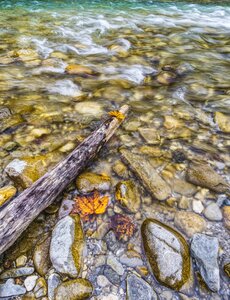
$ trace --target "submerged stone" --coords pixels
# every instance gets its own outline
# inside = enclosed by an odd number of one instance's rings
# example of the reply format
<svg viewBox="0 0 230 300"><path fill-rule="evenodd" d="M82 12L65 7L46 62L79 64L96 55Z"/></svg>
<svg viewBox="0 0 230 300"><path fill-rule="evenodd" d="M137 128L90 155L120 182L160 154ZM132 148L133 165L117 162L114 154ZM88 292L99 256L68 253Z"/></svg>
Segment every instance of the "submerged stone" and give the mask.
<svg viewBox="0 0 230 300"><path fill-rule="evenodd" d="M188 237L192 237L195 233L199 233L205 230L206 228L206 222L202 217L195 213L191 212L182 211L178 211L175 215L174 223L177 228L181 231L185 233Z"/></svg>
<svg viewBox="0 0 230 300"><path fill-rule="evenodd" d="M90 75L94 75L96 73L90 68L85 66L72 64L70 65L68 65L65 70L67 74L73 75L77 75L85 77L86 76Z"/></svg>
<svg viewBox="0 0 230 300"><path fill-rule="evenodd" d="M185 283L189 280L190 276L190 261L189 248L185 240L182 235L173 229L166 225L154 219L146 219L143 223L141 229L143 244L146 256L150 265L154 275L159 282L164 285L168 287L176 290L180 290Z"/></svg>
<svg viewBox="0 0 230 300"><path fill-rule="evenodd" d="M51 266L51 262L50 260L49 253L51 237L50 236L46 236L40 241L39 241L35 248L33 256L33 259L36 271L42 276L45 276Z"/></svg>
<svg viewBox="0 0 230 300"><path fill-rule="evenodd" d="M141 128L138 130L140 134L147 143L147 144L151 144L154 145L160 144L161 140L161 138L158 131L154 128Z"/></svg>
<svg viewBox="0 0 230 300"><path fill-rule="evenodd" d="M50 258L54 268L59 272L68 275L72 277L77 277L81 269L82 263L82 255L84 244L84 238L83 231L81 225L80 218L77 214L75 217L67 216L62 219L58 221L52 233L50 248Z"/></svg>
<svg viewBox="0 0 230 300"><path fill-rule="evenodd" d="M158 298L156 293L155 292L148 283L141 278L133 274L129 274L127 278L127 300L157 300Z"/></svg>
<svg viewBox="0 0 230 300"><path fill-rule="evenodd" d="M139 155L135 154L132 153L132 152L125 149L121 149L120 151L122 155L122 157L128 164L133 172L136 173L143 184L153 196L155 198L160 201L165 200L171 195L171 190L169 186L160 176L154 168L149 162Z"/></svg>
<svg viewBox="0 0 230 300"><path fill-rule="evenodd" d="M14 186L5 186L1 188L0 189L0 207L8 200L14 196L16 194L17 190Z"/></svg>
<svg viewBox="0 0 230 300"><path fill-rule="evenodd" d="M218 250L219 246L218 239L215 237L208 236L204 234L200 234L198 233L193 236L191 243L191 253L195 260L198 268L203 279L209 288L214 292L218 292L220 285L220 279L218 261L217 262L218 256Z"/></svg>
<svg viewBox="0 0 230 300"><path fill-rule="evenodd" d="M93 116L95 118L99 118L103 113L103 106L99 103L91 101L85 101L83 102L84 103L80 102L75 105L75 111L86 116Z"/></svg>
<svg viewBox="0 0 230 300"><path fill-rule="evenodd" d="M95 189L97 189L99 191L107 191L110 189L111 181L110 177L106 175L102 174L98 174L89 172L84 172L79 176L77 177L76 184L77 188L80 192L85 193L91 192Z"/></svg>
<svg viewBox="0 0 230 300"><path fill-rule="evenodd" d="M91 295L93 290L93 286L92 285L89 281L85 279L79 278L80 279L70 280L72 281L67 281L58 286L55 291L55 300L64 300L62 299L69 300L81 300L88 299Z"/></svg>
<svg viewBox="0 0 230 300"><path fill-rule="evenodd" d="M224 266L224 271L229 278L230 278L230 263L229 263L225 265Z"/></svg>
<svg viewBox="0 0 230 300"><path fill-rule="evenodd" d="M208 165L207 164L199 163L190 163L189 167L187 171L187 180L192 183L199 186L207 188L214 191L218 193L224 193L228 191L230 187L229 186L222 176L221 176Z"/></svg>
<svg viewBox="0 0 230 300"><path fill-rule="evenodd" d="M223 209L223 215L225 227L230 230L230 206L224 206Z"/></svg>
<svg viewBox="0 0 230 300"><path fill-rule="evenodd" d="M137 188L132 181L128 180L127 181L123 181L119 182L116 186L116 191L115 196L117 201L129 212L134 213L138 212L141 203L140 196L138 192Z"/></svg>
<svg viewBox="0 0 230 300"><path fill-rule="evenodd" d="M226 133L230 133L230 116L222 113L220 112L215 112L215 121L220 129L222 131Z"/></svg>

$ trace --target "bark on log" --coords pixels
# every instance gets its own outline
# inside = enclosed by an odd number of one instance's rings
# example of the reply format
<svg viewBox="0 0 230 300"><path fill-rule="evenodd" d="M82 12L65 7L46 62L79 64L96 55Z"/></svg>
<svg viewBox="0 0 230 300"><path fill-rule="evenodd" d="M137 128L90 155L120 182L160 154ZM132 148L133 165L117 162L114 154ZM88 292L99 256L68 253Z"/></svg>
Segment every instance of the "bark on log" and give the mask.
<svg viewBox="0 0 230 300"><path fill-rule="evenodd" d="M86 139L71 153L63 160L57 164L54 168L39 179L29 188L24 191L7 205L0 210L0 254L1 254L12 245L21 234L38 215L53 202L58 195L63 191L70 182L74 180L77 176L96 155L102 147L111 137L119 126L121 122L117 117L111 117L104 122ZM128 106L126 105L121 107L120 111L122 115L126 115L128 111Z"/></svg>

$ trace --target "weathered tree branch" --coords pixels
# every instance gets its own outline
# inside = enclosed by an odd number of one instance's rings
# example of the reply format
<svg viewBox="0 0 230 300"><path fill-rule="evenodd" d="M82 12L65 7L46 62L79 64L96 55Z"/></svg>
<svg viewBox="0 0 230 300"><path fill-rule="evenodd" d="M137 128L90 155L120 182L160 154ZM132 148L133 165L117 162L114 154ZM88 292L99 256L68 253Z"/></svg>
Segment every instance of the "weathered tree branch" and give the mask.
<svg viewBox="0 0 230 300"><path fill-rule="evenodd" d="M76 178L76 177L97 154L105 143L109 140L119 126L122 121L115 117L111 117L103 123L71 153L63 160L57 164L54 168L39 179L30 187L24 191L7 205L0 210L0 254L1 254L12 245L21 234L38 215L53 202L58 195L63 191L70 182ZM123 105L120 110L121 115L126 115L128 111L128 105Z"/></svg>

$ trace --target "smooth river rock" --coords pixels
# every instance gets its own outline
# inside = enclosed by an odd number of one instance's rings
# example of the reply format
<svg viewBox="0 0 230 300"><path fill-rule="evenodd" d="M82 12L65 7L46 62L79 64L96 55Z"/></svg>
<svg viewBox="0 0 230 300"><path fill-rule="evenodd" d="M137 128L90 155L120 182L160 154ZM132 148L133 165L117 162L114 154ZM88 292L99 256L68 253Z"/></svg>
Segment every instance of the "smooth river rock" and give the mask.
<svg viewBox="0 0 230 300"><path fill-rule="evenodd" d="M82 254L84 246L84 237L79 216L67 216L62 219L58 221L52 233L50 248L50 256L53 266L57 271L61 273L66 274L72 277L77 277L80 271L82 263Z"/></svg>
<svg viewBox="0 0 230 300"><path fill-rule="evenodd" d="M123 159L129 166L134 173L138 176L140 180L147 189L153 196L156 199L161 201L167 199L171 194L171 189L167 183L160 176L154 168L149 162L139 155L135 154L134 154L130 151L125 149L121 149L120 151Z"/></svg>
<svg viewBox="0 0 230 300"><path fill-rule="evenodd" d="M154 275L159 282L164 285L168 287L176 290L180 290L185 283L189 280L190 276L190 261L189 248L185 240L182 235L173 229L166 225L154 219L146 219L143 223L141 228L144 250Z"/></svg>
<svg viewBox="0 0 230 300"><path fill-rule="evenodd" d="M214 191L218 193L224 193L228 191L230 187L229 186L222 176L221 176L213 169L208 164L198 163L190 163L186 176L188 181L196 185L207 188Z"/></svg>
<svg viewBox="0 0 230 300"><path fill-rule="evenodd" d="M210 203L204 210L203 212L205 217L209 220L212 221L221 221L222 219L222 213L218 205L216 204L218 203Z"/></svg>
<svg viewBox="0 0 230 300"><path fill-rule="evenodd" d="M80 300L87 299L91 296L93 289L92 285L89 281L85 279L79 278L80 279L70 280L72 281L67 281L58 286L55 291L55 300L64 300L62 299L69 300Z"/></svg>
<svg viewBox="0 0 230 300"><path fill-rule="evenodd" d="M200 216L199 215L192 212L182 211L178 211L175 215L174 222L175 226L181 231L185 233L188 237L192 237L195 233L199 233L204 231L206 228L206 221Z"/></svg>
<svg viewBox="0 0 230 300"><path fill-rule="evenodd" d="M34 268L32 267L22 267L20 268L15 268L4 271L0 276L0 279L15 278L24 276L28 276L34 273Z"/></svg>
<svg viewBox="0 0 230 300"><path fill-rule="evenodd" d="M158 298L156 293L155 292L148 283L141 278L133 274L129 274L127 278L127 300L157 300Z"/></svg>
<svg viewBox="0 0 230 300"><path fill-rule="evenodd" d="M61 281L61 280L60 276L56 273L53 273L49 275L48 280L48 296L49 300L54 300L55 289L60 285Z"/></svg>
<svg viewBox="0 0 230 300"><path fill-rule="evenodd" d="M49 252L51 237L49 236L45 236L42 240L38 242L35 248L33 256L33 259L36 271L42 276L45 276L51 266L51 260L50 262Z"/></svg>
<svg viewBox="0 0 230 300"><path fill-rule="evenodd" d="M219 245L217 237L212 237L207 235L198 233L193 236L191 243L191 254L194 258L196 262L198 268L203 279L207 285L213 292L217 292L220 287L220 279L218 261L217 262L218 256L218 251Z"/></svg>
<svg viewBox="0 0 230 300"><path fill-rule="evenodd" d="M102 174L98 174L89 172L85 172L83 173L77 177L76 184L77 188L80 192L85 193L91 192L95 189L99 190L100 191L107 191L110 189L111 181L110 177L106 175Z"/></svg>

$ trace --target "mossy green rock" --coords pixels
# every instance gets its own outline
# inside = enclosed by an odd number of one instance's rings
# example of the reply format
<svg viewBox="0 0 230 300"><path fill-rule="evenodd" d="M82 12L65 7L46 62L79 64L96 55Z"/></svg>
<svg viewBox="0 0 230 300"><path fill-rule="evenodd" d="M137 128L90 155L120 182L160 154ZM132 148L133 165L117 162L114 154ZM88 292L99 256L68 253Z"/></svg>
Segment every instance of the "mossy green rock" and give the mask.
<svg viewBox="0 0 230 300"><path fill-rule="evenodd" d="M50 262L49 252L51 237L48 235L46 235L43 239L38 242L35 248L33 256L33 259L36 271L42 276L45 276L51 266L51 260Z"/></svg>
<svg viewBox="0 0 230 300"><path fill-rule="evenodd" d="M141 231L145 253L154 275L159 282L164 285L175 290L180 290L185 283L189 280L190 276L190 261L189 248L185 240L182 235L170 227L154 219L147 219L142 223Z"/></svg>
<svg viewBox="0 0 230 300"><path fill-rule="evenodd" d="M136 213L139 210L140 206L140 196L138 192L137 188L132 181L128 180L127 181L123 181L119 182L116 186L116 191L115 195L116 199L122 207L123 206L128 212L132 213Z"/></svg>
<svg viewBox="0 0 230 300"><path fill-rule="evenodd" d="M64 300L62 299L69 300L82 300L87 299L91 296L93 289L92 285L89 281L85 279L80 278L75 280L67 281L58 286L55 291L55 300Z"/></svg>

